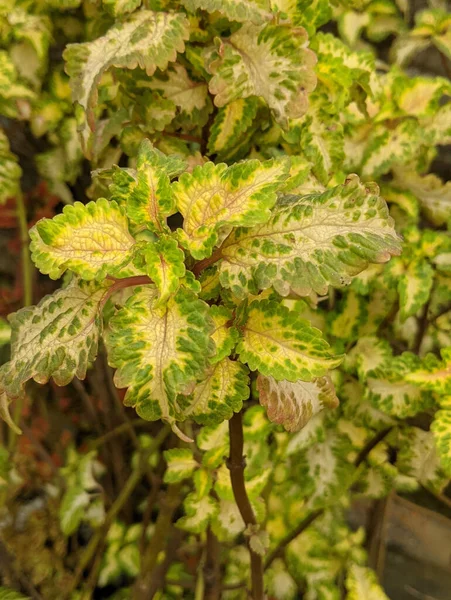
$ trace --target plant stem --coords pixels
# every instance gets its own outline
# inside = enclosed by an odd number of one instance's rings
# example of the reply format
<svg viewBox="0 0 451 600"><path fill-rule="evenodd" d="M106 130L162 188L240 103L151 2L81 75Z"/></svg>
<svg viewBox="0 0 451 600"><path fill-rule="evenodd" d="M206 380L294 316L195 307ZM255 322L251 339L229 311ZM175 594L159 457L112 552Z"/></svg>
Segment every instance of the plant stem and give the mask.
<svg viewBox="0 0 451 600"><path fill-rule="evenodd" d="M106 514L104 522L102 526L93 536L84 550L76 569L73 581L68 594L68 598L75 589L76 589L80 582L84 571L94 557L97 549L102 540L107 536L108 531L115 519L130 497L138 484L147 468L148 459L160 446L169 434L171 429L164 427L153 440L151 445L141 454L140 460L138 465L131 473L120 493Z"/></svg>
<svg viewBox="0 0 451 600"><path fill-rule="evenodd" d="M20 234L22 268L23 286L24 290L23 299L24 306L29 306L33 304L32 281L32 265L28 246L29 244L29 238L27 216L22 194L20 191L16 197L16 208Z"/></svg>
<svg viewBox="0 0 451 600"><path fill-rule="evenodd" d="M167 543L174 513L181 501L181 495L182 483L168 485L166 496L161 503L161 507L150 542L145 553L142 558L141 565L141 575L134 587L133 596L134 600L151 600L151 596L150 591L159 554L165 547Z"/></svg>
<svg viewBox="0 0 451 600"><path fill-rule="evenodd" d="M201 272L221 259L222 255L221 247L219 248L209 257L201 260L194 265L192 269L192 273L197 277Z"/></svg>
<svg viewBox="0 0 451 600"><path fill-rule="evenodd" d="M124 433L128 433L131 425L131 427L147 426L149 423L140 418L136 418L123 423L117 426L113 429L101 436L89 442L88 446L90 450L98 448L111 439L115 437Z"/></svg>
<svg viewBox="0 0 451 600"><path fill-rule="evenodd" d="M221 573L220 556L220 543L209 526L207 530L206 551L206 558L204 568L205 594L205 600L220 600L220 577Z"/></svg>
<svg viewBox="0 0 451 600"><path fill-rule="evenodd" d="M246 527L257 525L257 521L248 497L245 486L244 473L246 464L243 454L244 439L243 434L242 412L236 413L229 421L230 447L230 453L227 465L230 471L231 482L235 500ZM252 600L264 600L263 562L262 557L253 550L248 543L251 563Z"/></svg>
<svg viewBox="0 0 451 600"><path fill-rule="evenodd" d="M294 530L284 537L274 549L267 557L265 563L265 569L269 568L274 560L279 557L284 553L286 546L296 538L318 518L323 515L326 509L324 507L312 512L303 519ZM357 469L362 464L372 450L389 434L393 427L389 427L379 432L372 438L365 445L358 454L354 461L354 465Z"/></svg>

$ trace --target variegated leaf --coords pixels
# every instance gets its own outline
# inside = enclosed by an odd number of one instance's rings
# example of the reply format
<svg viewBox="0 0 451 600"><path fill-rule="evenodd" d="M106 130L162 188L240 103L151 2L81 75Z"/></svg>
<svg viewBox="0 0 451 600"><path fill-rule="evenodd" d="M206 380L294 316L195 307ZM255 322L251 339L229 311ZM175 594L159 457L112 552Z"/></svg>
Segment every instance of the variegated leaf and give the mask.
<svg viewBox="0 0 451 600"><path fill-rule="evenodd" d="M450 478L451 476L451 396L447 396L440 401L440 410L437 411L434 416L434 420L431 426L431 430L434 437L437 453L439 457L441 465L443 469Z"/></svg>
<svg viewBox="0 0 451 600"><path fill-rule="evenodd" d="M237 328L232 326L233 318L233 313L224 306L218 305L212 305L210 312L210 316L214 323L214 329L211 335L216 347L215 354L211 359L211 362L215 363L230 355L238 340L239 336Z"/></svg>
<svg viewBox="0 0 451 600"><path fill-rule="evenodd" d="M184 277L186 270L184 262L185 257L183 251L179 248L176 240L168 237L162 237L153 243L149 243L143 248L142 252L146 265L146 272L158 288L160 295L159 301L163 303L172 295L176 292L179 287L181 278Z"/></svg>
<svg viewBox="0 0 451 600"><path fill-rule="evenodd" d="M399 278L398 283L398 291L400 298L400 317L403 322L409 317L416 314L426 303L430 295L434 277L434 270L426 260L418 260L410 263Z"/></svg>
<svg viewBox="0 0 451 600"><path fill-rule="evenodd" d="M417 368L410 370L406 375L405 379L423 389L432 391L442 396L446 396L451 395L451 348L447 347L440 350L442 361L434 354L426 355L421 366L417 365Z"/></svg>
<svg viewBox="0 0 451 600"><path fill-rule="evenodd" d="M52 377L57 385L67 385L75 376L84 379L88 367L96 357L99 337L102 330L101 310L113 282L105 282L101 284L73 280L68 286L42 299L39 305L22 309L10 317L12 329L11 350L11 361L0 367L0 387L13 397L21 395L24 384L32 378L39 383L45 383Z"/></svg>
<svg viewBox="0 0 451 600"><path fill-rule="evenodd" d="M267 25L263 27L246 23L229 38L220 40L217 52L212 52L209 58L208 69L213 76L209 83L210 92L215 96L215 104L220 108L235 100L252 96L259 96L263 98L273 113L277 121L286 127L288 119L301 117L306 111L308 106L307 95L315 86L316 80L314 72L315 54L305 47L306 35L302 28L293 29L287 26Z"/></svg>
<svg viewBox="0 0 451 600"><path fill-rule="evenodd" d="M244 23L250 22L256 24L260 24L271 19L271 13L262 8L262 3L252 0L182 0L182 4L191 12L201 9L211 13L218 12L225 16L227 19Z"/></svg>
<svg viewBox="0 0 451 600"><path fill-rule="evenodd" d="M25 596L22 594L12 589L2 586L0 586L0 600L30 600L30 596Z"/></svg>
<svg viewBox="0 0 451 600"><path fill-rule="evenodd" d="M316 378L309 382L299 380L293 383L284 380L276 381L273 377L257 376L257 388L259 392L259 400L261 405L266 407L268 417L272 422L283 425L288 432L296 432L302 429L313 416L326 408L336 408L339 402L332 382L329 376Z"/></svg>
<svg viewBox="0 0 451 600"><path fill-rule="evenodd" d="M346 579L346 587L348 591L347 600L389 600L377 580L376 574L370 568L354 564L349 568Z"/></svg>
<svg viewBox="0 0 451 600"><path fill-rule="evenodd" d="M424 136L415 119L405 119L392 129L388 129L384 123L375 125L370 134L363 157L363 164L361 169L362 175L366 179L379 177L387 173L393 168L408 163L413 160L421 145L424 141Z"/></svg>
<svg viewBox="0 0 451 600"><path fill-rule="evenodd" d="M392 356L392 352L390 344L385 340L379 339L375 336L360 337L352 350L346 354L346 366L350 367L355 366L360 379L364 381L377 369L383 366L386 362L390 360Z"/></svg>
<svg viewBox="0 0 451 600"><path fill-rule="evenodd" d="M179 238L183 246L187 248L195 258L200 259L211 255L214 246L220 242L233 226L250 226L267 221L271 215L270 210L276 201L276 192L280 184L288 175L289 163L285 160L272 160L262 163L257 160L249 160L229 167L222 163L217 165L210 163L195 167L192 174L184 173L172 187L178 211L184 216L183 230L179 230Z"/></svg>
<svg viewBox="0 0 451 600"><path fill-rule="evenodd" d="M425 214L434 225L439 226L446 224L450 218L451 212L451 182L443 183L437 176L433 174L422 176L412 171L405 169L399 169L395 171L395 184L402 189L406 189L413 193L418 199Z"/></svg>
<svg viewBox="0 0 451 600"><path fill-rule="evenodd" d="M203 424L214 425L232 417L233 413L241 410L243 403L248 397L250 392L247 371L243 365L226 357L208 368L205 380L198 382L191 396L178 398L179 403L187 417L192 417L195 421Z"/></svg>
<svg viewBox="0 0 451 600"><path fill-rule="evenodd" d="M110 202L105 199L100 199L85 205L79 202L65 207L63 213L51 219L42 219L30 230L32 259L41 272L48 275L53 279L58 279L68 268L87 280L104 277L107 273L112 274L119 267L130 261L135 240L129 232L127 218L123 209L115 201Z"/></svg>
<svg viewBox="0 0 451 600"><path fill-rule="evenodd" d="M221 248L220 280L222 285L229 288L239 297L273 286L278 293L285 296L293 290L300 295L308 295L313 291L321 295L326 294L329 284L338 287L347 284L370 263L387 262L391 255L400 253L400 241L395 231L385 202L379 195L379 188L374 184L361 184L357 176L350 176L345 184L332 188L321 194L312 194L283 202L274 210L271 219L264 225L250 229L238 229L231 234Z"/></svg>
<svg viewBox="0 0 451 600"><path fill-rule="evenodd" d="M177 176L186 169L187 163L177 156L167 156L154 147L148 140L144 140L139 147L136 169L115 169L112 174L112 183L110 187L112 198L121 204L125 204L128 216L132 222L138 225L146 225L151 231L158 232L165 231L169 232L166 222L166 218L175 212L175 202L169 178Z"/></svg>
<svg viewBox="0 0 451 600"><path fill-rule="evenodd" d="M164 72L155 76L150 80L138 81L138 87L148 88L159 91L185 114L193 117L201 111L211 105L208 95L208 87L206 82L200 82L192 80L183 66L176 63L169 69Z"/></svg>
<svg viewBox="0 0 451 600"><path fill-rule="evenodd" d="M102 4L108 12L112 14L112 16L117 17L124 14L132 12L141 5L141 0L102 0Z"/></svg>
<svg viewBox="0 0 451 600"><path fill-rule="evenodd" d="M258 99L254 97L237 99L220 108L211 126L208 147L210 154L216 153L220 156L237 145L245 132L250 127L256 116L259 103Z"/></svg>
<svg viewBox="0 0 451 600"><path fill-rule="evenodd" d="M238 344L237 350L241 361L248 364L251 370L259 370L261 374L272 377L278 381L286 379L290 382L295 382L299 380L310 381L315 378L324 376L328 370L337 366L342 362L342 357L333 355L327 342L323 339L320 331L312 326L295 311L291 311L284 306L270 300L257 300L250 303L247 321L241 326L242 338Z"/></svg>
<svg viewBox="0 0 451 600"><path fill-rule="evenodd" d="M389 415L400 418L406 418L427 410L433 404L430 395L409 381L411 372L418 370L420 360L414 355L409 353L404 354L393 358L374 370L372 376L367 379L367 398L375 407Z"/></svg>
<svg viewBox="0 0 451 600"><path fill-rule="evenodd" d="M158 293L153 286L147 286L136 290L126 303L110 321L111 330L107 339L110 364L117 369L114 380L118 388L128 387L124 401L127 406L133 406L141 417L151 421L161 419L169 423L178 434L182 435L176 425L176 420L183 420L186 416L177 399L178 394L187 393L205 374L208 364L208 358L214 353L214 345L209 336L214 326L208 315L208 306L191 292L182 288L161 307L157 306Z"/></svg>
<svg viewBox="0 0 451 600"><path fill-rule="evenodd" d="M185 14L157 12L142 10L134 13L126 20L113 25L105 35L93 41L80 44L69 44L64 52L64 58L66 62L66 72L70 75L73 98L88 112L88 120L93 130L94 120L93 110L97 97L97 87L103 74L111 67L134 69L138 66L146 70L148 75L152 75L157 68L164 70L170 62L175 60L177 52L184 52L184 42L188 37L188 23Z"/></svg>
<svg viewBox="0 0 451 600"><path fill-rule="evenodd" d="M18 163L18 159L10 150L8 138L1 128L0 130L0 205L4 204L8 199L16 197L20 193L20 180L22 173L22 171Z"/></svg>
<svg viewBox="0 0 451 600"><path fill-rule="evenodd" d="M448 477L444 472L441 466L439 457L435 446L433 433L429 431L424 431L416 427L406 426L399 431L397 440L398 450L396 466L401 473L413 479L419 484L439 494L449 481Z"/></svg>
<svg viewBox="0 0 451 600"><path fill-rule="evenodd" d="M27 86L19 82L19 75L15 65L10 55L7 50L0 50L0 112L2 115L13 119L21 116L21 110L26 113L31 111L31 101L35 99L35 93Z"/></svg>
<svg viewBox="0 0 451 600"><path fill-rule="evenodd" d="M216 500L210 496L205 496L199 499L195 492L187 495L183 505L186 515L179 519L176 524L176 526L186 531L199 534L206 531L209 523L216 515L218 511L218 504Z"/></svg>
<svg viewBox="0 0 451 600"><path fill-rule="evenodd" d="M297 128L299 136L302 141L302 149L306 156L313 165L313 172L322 184L326 185L336 170L342 165L344 158L344 137L342 125L332 116L324 110L324 99L314 94L311 100L308 113L296 122L295 132ZM330 101L326 99L326 106ZM290 139L287 133L286 138Z"/></svg>
<svg viewBox="0 0 451 600"><path fill-rule="evenodd" d="M163 454L167 464L167 467L164 476L164 483L177 483L191 476L195 470L200 466L195 459L191 450L186 448L174 448L164 452Z"/></svg>

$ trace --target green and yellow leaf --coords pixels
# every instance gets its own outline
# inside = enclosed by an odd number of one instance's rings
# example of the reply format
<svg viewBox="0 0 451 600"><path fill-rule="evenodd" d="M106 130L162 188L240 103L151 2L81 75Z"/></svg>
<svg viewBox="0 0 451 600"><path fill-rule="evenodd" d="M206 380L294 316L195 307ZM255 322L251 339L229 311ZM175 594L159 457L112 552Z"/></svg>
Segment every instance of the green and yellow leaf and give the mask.
<svg viewBox="0 0 451 600"><path fill-rule="evenodd" d="M68 268L86 280L103 277L116 271L118 267L129 262L132 256L135 240L129 232L127 218L123 209L114 201L110 202L105 199L100 199L85 205L79 202L65 207L63 213L51 219L42 219L30 230L32 258L37 267L42 273L47 274L53 279L59 278Z"/></svg>
<svg viewBox="0 0 451 600"><path fill-rule="evenodd" d="M451 404L450 397L448 396L440 400L440 410L436 412L431 428L434 438L436 448L440 461L441 466L447 475L451 478Z"/></svg>
<svg viewBox="0 0 451 600"><path fill-rule="evenodd" d="M194 116L204 109L211 105L208 95L208 87L206 82L200 82L192 80L183 66L176 63L163 73L159 74L151 79L138 82L138 87L143 87L148 88L162 92L165 98L173 103L185 114L189 116Z"/></svg>
<svg viewBox="0 0 451 600"><path fill-rule="evenodd" d="M179 248L176 240L168 237L163 237L152 243L148 243L142 251L146 265L146 272L155 284L159 291L160 296L159 300L162 304L172 295L176 292L180 284L180 280L184 277L186 270L184 262L185 257L183 251Z"/></svg>
<svg viewBox="0 0 451 600"><path fill-rule="evenodd" d="M434 270L426 260L418 260L410 263L401 276L398 281L398 291L400 299L400 317L403 322L409 317L416 314L426 303L430 295L434 277Z"/></svg>
<svg viewBox="0 0 451 600"><path fill-rule="evenodd" d="M214 345L209 336L213 326L208 314L208 306L191 292L182 288L163 306L158 306L158 293L152 285L137 289L126 303L110 321L111 330L107 339L110 364L116 368L115 385L119 388L127 387L124 403L128 406L133 406L141 417L151 421L161 419L169 423L180 436L176 421L185 419L185 413L177 398L180 393L189 394L193 386L205 376L209 357L214 353Z"/></svg>
<svg viewBox="0 0 451 600"><path fill-rule="evenodd" d="M238 144L243 135L252 124L256 116L259 103L258 99L254 97L249 97L235 100L220 108L212 123L208 145L209 154L223 154Z"/></svg>
<svg viewBox="0 0 451 600"><path fill-rule="evenodd" d="M307 95L315 86L316 80L314 72L315 54L305 47L306 37L305 31L301 28L294 29L287 26L267 25L263 27L246 23L229 38L219 40L217 50L211 54L207 69L213 76L209 83L210 92L215 96L215 105L221 107L241 98L256 96L263 98L273 113L277 121L286 126L289 119L301 117L306 111L308 106Z"/></svg>
<svg viewBox="0 0 451 600"><path fill-rule="evenodd" d="M22 174L22 170L18 163L18 158L11 152L8 139L5 133L0 128L0 205L4 204L9 198L14 198L20 193L20 179Z"/></svg>
<svg viewBox="0 0 451 600"><path fill-rule="evenodd" d="M377 580L376 574L370 568L354 564L353 564L347 572L346 583L346 587L348 591L347 600L361 600L365 597L365 600L389 600Z"/></svg>
<svg viewBox="0 0 451 600"><path fill-rule="evenodd" d="M182 4L191 12L201 9L212 13L219 12L231 21L236 21L244 23L250 22L256 24L260 24L271 19L271 13L262 8L262 3L252 0L182 0Z"/></svg>
<svg viewBox="0 0 451 600"><path fill-rule="evenodd" d="M356 176L350 176L345 184L330 189L323 193L313 194L281 202L273 212L271 219L264 225L250 229L238 229L231 234L221 248L220 280L222 285L231 289L235 295L240 296L273 286L278 293L286 297L292 290L301 295L308 295L313 291L321 295L326 294L329 284L337 287L351 283L352 278L372 263L382 263L388 261L391 255L400 253L400 241L395 231L385 202L379 195L379 188L374 184L362 184Z"/></svg>
<svg viewBox="0 0 451 600"><path fill-rule="evenodd" d="M102 320L101 311L112 282L106 282L101 284L84 282L74 279L67 287L43 298L38 305L22 309L10 317L12 329L11 348L11 360L0 368L0 386L11 396L19 396L22 392L24 384L32 378L39 383L45 383L52 377L57 385L67 385L75 376L84 379L88 367L96 357L99 337L102 331Z"/></svg>
<svg viewBox="0 0 451 600"><path fill-rule="evenodd" d="M241 410L243 403L249 396L250 391L247 370L243 365L226 357L213 365L209 368L205 379L197 383L193 393L187 397L180 398L179 402L183 409L186 416L194 418L196 422L209 425L217 424L232 417L233 413Z"/></svg>
<svg viewBox="0 0 451 600"><path fill-rule="evenodd" d="M327 342L323 339L320 331L312 326L295 311L291 311L284 306L270 300L257 300L250 303L247 321L241 326L242 338L238 344L237 351L242 362L247 363L251 371L258 370L263 375L272 377L278 381L287 380L294 383L300 380L311 381L315 378L324 376L328 370L336 367L341 363L342 357L333 355Z"/></svg>
<svg viewBox="0 0 451 600"><path fill-rule="evenodd" d="M250 226L267 221L270 217L270 210L276 202L276 192L280 184L288 175L289 163L285 160L272 160L262 163L257 160L250 160L230 166L222 163L217 165L209 162L202 166L195 167L192 173L184 173L177 182L172 186L178 211L184 216L183 230L179 230L179 238L183 246L187 248L197 260L211 255L213 248L229 233L232 226Z"/></svg>
<svg viewBox="0 0 451 600"><path fill-rule="evenodd" d="M134 13L125 20L112 26L105 35L92 41L79 44L69 44L64 51L64 58L66 62L66 71L71 78L71 86L73 94L73 100L79 103L87 111L89 124L93 130L94 120L93 110L97 99L97 87L103 74L111 67L134 69L139 66L151 75L158 69L164 70L170 62L175 61L177 52L184 52L184 42L188 37L188 22L185 15L180 13L167 13L142 10Z"/></svg>
<svg viewBox="0 0 451 600"><path fill-rule="evenodd" d="M199 466L193 455L192 451L190 449L182 448L174 448L164 452L163 454L167 464L167 467L164 476L164 483L177 483L189 477L191 477L194 472Z"/></svg>
<svg viewBox="0 0 451 600"><path fill-rule="evenodd" d="M381 366L375 369L367 381L367 398L375 407L389 415L399 418L405 418L413 416L428 409L432 403L430 395L412 383L410 374L418 369L419 359L411 353L406 353L392 358Z"/></svg>

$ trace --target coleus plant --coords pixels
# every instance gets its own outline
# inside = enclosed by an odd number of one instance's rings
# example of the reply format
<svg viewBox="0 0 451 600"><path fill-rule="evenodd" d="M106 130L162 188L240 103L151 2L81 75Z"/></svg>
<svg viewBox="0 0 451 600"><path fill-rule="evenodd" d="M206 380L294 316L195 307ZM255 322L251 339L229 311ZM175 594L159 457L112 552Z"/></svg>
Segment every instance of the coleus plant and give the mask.
<svg viewBox="0 0 451 600"><path fill-rule="evenodd" d="M30 231L32 260L41 273L63 281L60 290L11 316L11 360L0 367L1 412L10 425L17 428L7 409L24 395L26 382L68 384L74 377L83 379L104 343L117 388L126 388L124 402L146 420L166 422L181 441L164 451L166 496L148 540L149 551L139 558L139 539L147 535L142 526L127 529L115 509L106 514L96 495L92 452L79 458L71 449L63 472L66 488L60 508L61 529L70 536L84 520L95 530L71 587L72 598L106 525L106 550L98 580L100 586L137 578L132 597L149 598L153 578L177 504L184 503L177 524L190 544L196 537L205 549L195 585L206 585L211 598L244 598L249 586L253 597L295 598L302 589L308 599L341 598L377 600L386 597L366 563L362 532L349 529L344 513L354 497L382 498L392 490L409 491L421 486L440 494L451 476L450 357L450 188L430 170L440 145L450 144L450 80L408 75L401 69L415 53L433 44L449 58L448 14L436 8L419 13L410 31L397 3L284 0L87 1L63 2L12 2L3 12L0 33L11 52L0 53L0 109L8 119L27 120L35 138L46 137L47 149L35 156L37 170L67 205L56 218L40 220ZM20 169L5 136L0 137L0 201L20 193ZM160 585L164 597L178 598L191 576L183 562L174 559ZM72 193L85 156L94 172L84 202L73 202ZM376 42L399 33L392 47L393 65L376 63L376 50L361 38ZM153 444L147 440L133 460L129 494L143 474ZM59 62L48 69L47 53L52 37L63 40L66 77ZM222 543L214 584L203 577L203 567L215 542ZM340 38L319 29L333 18L337 22ZM23 56L34 56L33 68L26 69Z"/></svg>

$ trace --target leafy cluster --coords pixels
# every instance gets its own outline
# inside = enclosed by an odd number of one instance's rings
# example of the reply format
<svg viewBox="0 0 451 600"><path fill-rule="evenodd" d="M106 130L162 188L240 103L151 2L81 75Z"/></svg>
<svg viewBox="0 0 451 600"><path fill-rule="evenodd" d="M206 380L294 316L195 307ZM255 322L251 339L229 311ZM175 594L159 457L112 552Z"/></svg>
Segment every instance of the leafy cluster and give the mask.
<svg viewBox="0 0 451 600"><path fill-rule="evenodd" d="M53 293L11 315L11 358L0 367L0 414L18 432L20 424L9 413L10 404L21 405L30 380L62 386L83 378L105 346L116 388L125 389L123 401L144 420L169 425L173 439L165 426L137 438L125 493L132 494L141 479L164 463L165 505L138 523L120 517L122 492L108 510L101 496L103 470L95 449L68 447L60 478L59 528L67 538L88 526L93 532L77 569L66 574L70 600L79 600L93 582L103 588L125 582L114 599L137 598L153 589L146 576L160 577L163 598L176 598L201 584L211 537L222 546L217 557L220 580L215 598L244 599L251 579L253 598L259 598L255 559L264 563L264 586L274 599L294 600L302 589L309 600L336 599L380 600L387 598L367 564L363 531L351 531L345 514L355 497L381 499L394 489L402 494L422 487L441 495L451 476L451 188L434 173L434 160L451 139L451 83L447 77L414 76L405 69L418 53L432 48L451 59L451 16L436 6L416 14L412 28L402 2L303 0L63 0L9 0L0 12L0 112L6 123L23 123L41 148L34 156L36 172L65 205L57 217L40 219L30 230L30 256L38 271L63 284ZM21 194L21 169L4 129L0 131L0 203ZM168 562L158 554L173 522L188 545L204 547L196 575L180 557ZM235 485L233 461L237 416L243 420L245 507ZM82 575L101 541L106 553L83 587ZM13 486L15 469L3 468L0 452L0 485ZM63 598L65 582L59 581L48 597ZM86 159L93 176L85 185Z"/></svg>

